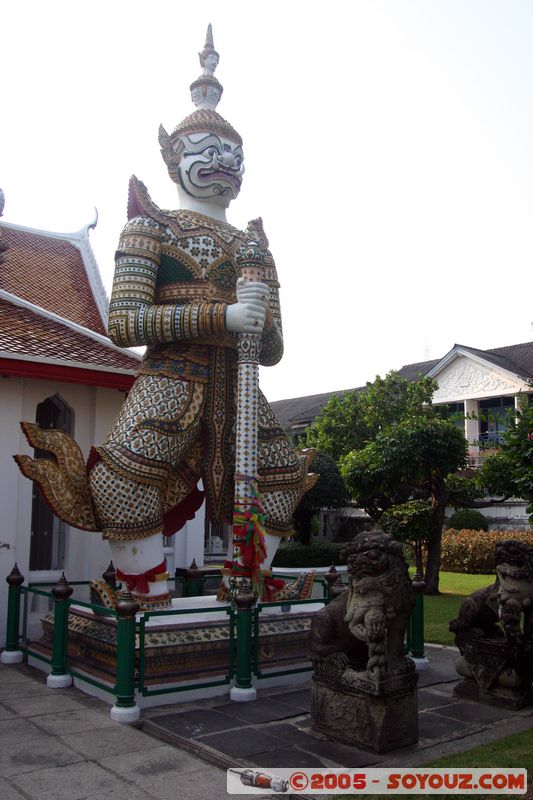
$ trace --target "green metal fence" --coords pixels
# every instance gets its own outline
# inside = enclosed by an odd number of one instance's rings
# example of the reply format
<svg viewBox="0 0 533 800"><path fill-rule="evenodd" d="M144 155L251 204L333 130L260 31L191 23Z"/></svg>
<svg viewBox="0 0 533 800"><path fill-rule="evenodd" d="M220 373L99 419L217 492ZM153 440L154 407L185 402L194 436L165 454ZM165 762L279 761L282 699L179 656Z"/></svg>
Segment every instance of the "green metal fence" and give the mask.
<svg viewBox="0 0 533 800"><path fill-rule="evenodd" d="M278 607L305 608L318 602L326 604L332 599L334 583L332 574L328 576L317 575L315 580L322 587L322 596L305 600L288 600L266 603L256 603L254 598L248 603L224 606L219 605L206 607L145 612L138 615L138 605L128 592L120 593L118 609L109 609L72 597L74 587L88 587L89 581L77 581L68 584L63 574L59 582L34 583L24 586L21 573L15 568L7 579L9 590L5 651L15 653L21 652L49 665L52 675L74 677L116 697L116 706L127 707L133 703L136 691L144 697L164 695L227 685L233 682L239 687L251 686L252 678L259 680L312 671L310 665L265 670L261 665L260 650L261 640L260 631L261 621L283 618L283 615L266 615L268 609ZM147 675L146 664L147 631L150 627L149 622L154 617L177 620L200 614L211 614L225 612L228 627L227 666L225 674L213 680L195 680L178 673L172 676L172 685L164 686L165 681ZM78 668L68 656L68 619L73 605L113 619L116 627L117 652L115 684L106 683ZM28 638L28 615L32 595L48 598L53 608L54 630L50 656ZM415 591L415 608L408 627L405 651L419 659L424 657L423 581L416 575L412 585ZM334 578L338 590L338 574ZM291 659L294 665L296 657L292 654Z"/></svg>
<svg viewBox="0 0 533 800"><path fill-rule="evenodd" d="M235 672L234 664L235 660L235 614L231 606L223 607L213 607L190 609L179 609L163 611L144 612L137 623L139 652L138 661L138 673L137 688L142 695L146 697L207 688L229 684L233 679ZM163 688L151 689L146 685L146 623L153 617L177 618L207 613L221 612L225 612L228 622L228 670L226 675L222 678L212 681L188 682L182 685L175 683L171 686Z"/></svg>

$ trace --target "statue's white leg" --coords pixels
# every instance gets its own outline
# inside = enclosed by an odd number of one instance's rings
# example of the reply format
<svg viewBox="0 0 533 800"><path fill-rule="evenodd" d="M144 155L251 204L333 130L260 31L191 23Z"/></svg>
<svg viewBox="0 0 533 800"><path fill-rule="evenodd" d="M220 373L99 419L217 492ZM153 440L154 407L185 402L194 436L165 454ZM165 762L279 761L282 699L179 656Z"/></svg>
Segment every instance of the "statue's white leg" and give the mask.
<svg viewBox="0 0 533 800"><path fill-rule="evenodd" d="M265 536L266 558L262 566L265 570L270 568L275 555L279 545L283 537L277 536L272 535L267 533Z"/></svg>
<svg viewBox="0 0 533 800"><path fill-rule="evenodd" d="M147 595L151 598L167 599L169 595L168 583L166 579L168 575L161 567L164 561L163 537L161 533L142 539L127 541L109 541L115 568L125 575L132 576L140 576L147 575L148 593L141 591L139 587L134 587L131 592L136 598L141 600ZM153 574L158 567L162 580Z"/></svg>

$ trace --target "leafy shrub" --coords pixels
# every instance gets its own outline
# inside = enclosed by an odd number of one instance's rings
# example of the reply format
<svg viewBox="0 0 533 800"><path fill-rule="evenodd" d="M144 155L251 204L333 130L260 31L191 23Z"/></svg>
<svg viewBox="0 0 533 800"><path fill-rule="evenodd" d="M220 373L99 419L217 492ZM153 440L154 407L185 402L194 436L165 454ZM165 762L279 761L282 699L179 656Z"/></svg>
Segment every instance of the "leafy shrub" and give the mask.
<svg viewBox="0 0 533 800"><path fill-rule="evenodd" d="M474 509L463 509L455 512L451 517L448 523L449 528L457 530L462 530L466 529L488 531L489 525L485 516L480 512Z"/></svg>
<svg viewBox="0 0 533 800"><path fill-rule="evenodd" d="M526 531L517 531L513 530L484 532L480 530L465 529L461 530L449 529L444 532L442 541L441 570L451 572L473 574L489 574L495 572L494 557L494 549L497 543L510 539L514 539L525 542L533 546L533 528Z"/></svg>
<svg viewBox="0 0 533 800"><path fill-rule="evenodd" d="M346 544L327 541L314 541L309 545L305 545L297 543L280 544L273 561L273 567L299 567L303 568L310 567L327 567L333 564L338 565L342 563L340 555Z"/></svg>
<svg viewBox="0 0 533 800"><path fill-rule="evenodd" d="M381 515L379 522L385 532L402 542L429 539L433 512L431 502L427 500L410 500L405 503L393 506Z"/></svg>

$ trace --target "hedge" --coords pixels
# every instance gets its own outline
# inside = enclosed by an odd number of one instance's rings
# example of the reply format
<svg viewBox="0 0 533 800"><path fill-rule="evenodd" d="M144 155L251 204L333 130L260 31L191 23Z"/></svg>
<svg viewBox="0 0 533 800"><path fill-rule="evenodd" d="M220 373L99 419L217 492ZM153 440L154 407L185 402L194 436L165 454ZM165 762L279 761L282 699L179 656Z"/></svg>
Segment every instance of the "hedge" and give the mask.
<svg viewBox="0 0 533 800"><path fill-rule="evenodd" d="M441 571L471 574L489 574L495 572L494 557L494 548L497 543L510 539L514 539L525 542L533 546L533 528L526 531L522 530L488 531L464 529L460 530L449 529L444 532L442 541L441 566Z"/></svg>
<svg viewBox="0 0 533 800"><path fill-rule="evenodd" d="M488 531L489 525L487 518L480 512L475 509L464 509L455 512L450 518L448 525L449 529L460 530L467 529Z"/></svg>
<svg viewBox="0 0 533 800"><path fill-rule="evenodd" d="M324 541L314 541L310 545L306 545L298 543L281 544L276 553L272 565L274 568L279 567L328 567L333 564L337 566L343 563L340 557L342 551L345 547L347 543Z"/></svg>

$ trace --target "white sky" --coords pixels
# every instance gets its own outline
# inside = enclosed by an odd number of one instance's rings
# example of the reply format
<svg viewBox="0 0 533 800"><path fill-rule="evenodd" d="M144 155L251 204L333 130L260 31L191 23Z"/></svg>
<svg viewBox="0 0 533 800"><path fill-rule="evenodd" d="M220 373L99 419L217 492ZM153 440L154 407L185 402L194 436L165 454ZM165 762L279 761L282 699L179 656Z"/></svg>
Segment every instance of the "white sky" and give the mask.
<svg viewBox="0 0 533 800"><path fill-rule="evenodd" d="M146 183L154 200L162 207L177 207L177 195L159 153L157 134L160 121L169 131L193 109L188 86L200 73L198 58L208 21L213 24L215 46L221 57L216 74L226 90L217 110L243 135L247 169L240 198L230 207L228 220L241 228L254 216L262 215L282 284L286 353L279 366L262 371L262 387L270 400L357 386L403 364L443 356L456 342L484 349L532 340L533 102L533 3L528 0L361 0L238 2L197 2L118 0L23 2L5 0L1 13L1 64L0 184L6 193L4 220L52 230L77 230L92 219L94 205L101 216L91 239L108 292L112 282L114 249L126 216L127 184L132 172Z"/></svg>

